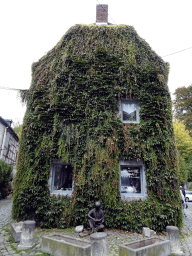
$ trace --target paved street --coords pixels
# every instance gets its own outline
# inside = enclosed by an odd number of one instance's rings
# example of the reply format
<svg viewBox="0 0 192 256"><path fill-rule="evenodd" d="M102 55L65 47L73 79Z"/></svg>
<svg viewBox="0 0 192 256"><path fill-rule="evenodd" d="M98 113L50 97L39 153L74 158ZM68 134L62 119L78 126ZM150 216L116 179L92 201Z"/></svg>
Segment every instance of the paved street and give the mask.
<svg viewBox="0 0 192 256"><path fill-rule="evenodd" d="M75 233L73 229L61 231L53 230L44 230L36 229L35 238L36 246L32 250L22 251L17 250L18 244L14 243L9 234L9 229L11 221L12 223L11 214L12 201L11 198L9 199L0 200L0 256L10 256L33 255L37 255L48 256L48 254L42 253L41 250L42 236L46 234L55 234L59 235L64 234L70 236L79 238L79 234ZM109 250L109 256L114 256L118 255L118 245L136 240L140 240L144 238L142 234L113 230L107 230L106 232L108 236ZM184 218L184 226L181 232L180 236L182 249L184 253L183 255L188 256L192 256L192 203L189 203L188 209L186 209L187 217ZM90 241L89 235L80 239L87 241ZM165 238L165 236L161 235L160 238Z"/></svg>
<svg viewBox="0 0 192 256"><path fill-rule="evenodd" d="M0 200L0 228L11 221L11 214L12 204L12 200L8 199L3 199L5 200Z"/></svg>

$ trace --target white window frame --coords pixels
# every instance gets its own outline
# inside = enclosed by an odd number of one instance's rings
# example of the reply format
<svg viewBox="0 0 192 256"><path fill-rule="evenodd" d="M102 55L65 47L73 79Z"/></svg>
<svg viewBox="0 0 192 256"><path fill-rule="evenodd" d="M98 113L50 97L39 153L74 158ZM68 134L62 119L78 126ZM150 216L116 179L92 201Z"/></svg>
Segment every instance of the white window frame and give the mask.
<svg viewBox="0 0 192 256"><path fill-rule="evenodd" d="M120 101L120 111L121 121L124 123L139 123L140 119L139 121L139 105L137 100L126 100L124 99ZM135 104L136 106L136 120L134 121L127 120L123 120L123 109L122 104L126 104L124 103L131 104Z"/></svg>

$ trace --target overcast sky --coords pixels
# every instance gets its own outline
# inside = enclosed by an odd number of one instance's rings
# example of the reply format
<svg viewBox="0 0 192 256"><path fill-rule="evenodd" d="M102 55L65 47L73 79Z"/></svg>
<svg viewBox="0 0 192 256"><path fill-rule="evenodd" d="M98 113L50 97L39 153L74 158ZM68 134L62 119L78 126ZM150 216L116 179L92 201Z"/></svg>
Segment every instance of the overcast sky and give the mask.
<svg viewBox="0 0 192 256"><path fill-rule="evenodd" d="M96 16L96 3L108 4L109 12L109 22L117 24L124 24L133 26L141 37L147 41L154 51L166 61L170 63L170 71L168 84L171 95L173 94L176 88L192 84L191 72L192 48L173 55L168 55L176 52L192 47L191 20L192 0L185 0L181 1L175 0L120 0L116 1L112 0L99 1L93 0L73 0L69 1L63 0L0 0L0 26L1 30L0 49L0 87L20 89L29 89L31 81L31 67L32 63L37 61L51 49L52 49L69 28L76 24L90 24L95 22ZM25 110L21 103L16 91L10 90L0 89L0 115L5 119L11 119L15 122L22 122Z"/></svg>

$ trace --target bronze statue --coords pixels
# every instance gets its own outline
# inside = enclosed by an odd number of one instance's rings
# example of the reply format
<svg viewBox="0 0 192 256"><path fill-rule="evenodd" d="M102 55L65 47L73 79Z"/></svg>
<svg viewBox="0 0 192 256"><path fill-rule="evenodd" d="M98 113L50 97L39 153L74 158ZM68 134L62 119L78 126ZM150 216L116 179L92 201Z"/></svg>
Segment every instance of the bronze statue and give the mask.
<svg viewBox="0 0 192 256"><path fill-rule="evenodd" d="M104 227L105 228L103 224L104 222L104 211L101 209L100 208L101 205L99 201L95 202L95 208L89 211L88 215L88 219L89 225L91 229L91 233L94 233L94 228L98 231L104 231Z"/></svg>

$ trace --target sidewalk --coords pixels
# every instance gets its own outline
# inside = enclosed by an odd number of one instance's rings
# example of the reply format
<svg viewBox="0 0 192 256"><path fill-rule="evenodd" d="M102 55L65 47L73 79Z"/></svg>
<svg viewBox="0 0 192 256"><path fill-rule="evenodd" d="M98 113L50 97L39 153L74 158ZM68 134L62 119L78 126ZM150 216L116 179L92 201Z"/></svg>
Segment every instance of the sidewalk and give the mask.
<svg viewBox="0 0 192 256"><path fill-rule="evenodd" d="M79 238L79 234L75 233L74 228L63 230L52 229L48 230L44 230L37 228L35 234L35 239L36 245L33 249L29 250L23 250L18 251L17 249L18 243L14 243L13 239L9 234L9 229L11 221L12 223L11 215L12 199L10 198L8 199L0 200L0 256L8 256L35 255L48 256L48 254L41 252L41 248L42 238L43 235L54 234L60 235L64 234L69 236ZM142 234L127 232L128 231L112 230L105 230L108 236L109 250L109 256L114 256L118 255L118 245L136 240L140 240L144 238ZM181 240L182 248L185 256L192 256L192 203L189 203L188 209L186 210L187 216L184 220L184 226L180 236ZM89 235L81 238L86 241L90 241ZM160 238L165 238L165 236L161 234ZM156 238L158 236L155 234Z"/></svg>
<svg viewBox="0 0 192 256"><path fill-rule="evenodd" d="M185 254L185 256L192 256L192 202L190 203L188 203L188 208L186 210L187 217L183 217L185 218L183 219L184 225L181 234L180 238L182 247L182 250Z"/></svg>

